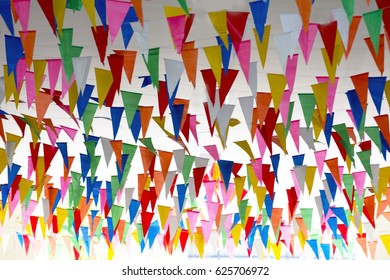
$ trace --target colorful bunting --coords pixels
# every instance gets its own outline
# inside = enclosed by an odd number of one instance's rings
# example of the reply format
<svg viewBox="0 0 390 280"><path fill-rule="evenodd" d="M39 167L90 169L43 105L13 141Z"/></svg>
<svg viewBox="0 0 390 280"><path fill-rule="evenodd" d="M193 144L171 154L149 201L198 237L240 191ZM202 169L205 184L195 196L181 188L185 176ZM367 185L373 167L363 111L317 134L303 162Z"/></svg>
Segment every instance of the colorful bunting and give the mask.
<svg viewBox="0 0 390 280"><path fill-rule="evenodd" d="M389 109L390 87L385 60L390 6L382 0L372 10L370 2L363 9L353 0L344 0L330 12L330 21L312 22L325 5L311 0L296 0L296 13L277 13L269 1L258 0L245 3L243 9L227 9L227 5L213 3L218 9L193 9L197 4L179 0L174 7L140 1L97 0L39 1L37 5L28 0L0 0L0 15L5 24L0 29L4 37L3 72L0 82L0 176L0 258L8 258L8 243L15 240L14 253L20 256L42 257L42 251L47 245L49 259L113 259L128 254L136 258L143 254L213 257L218 254L278 259L295 257L317 259L389 258L389 167L387 162L390 145ZM360 18L364 18L367 38L361 38ZM161 19L150 17L157 9L165 14ZM366 44L373 59L362 49L360 44ZM317 30L321 36L321 47L316 43ZM256 41L258 56L251 53ZM123 39L118 45L117 37L120 31Z"/></svg>

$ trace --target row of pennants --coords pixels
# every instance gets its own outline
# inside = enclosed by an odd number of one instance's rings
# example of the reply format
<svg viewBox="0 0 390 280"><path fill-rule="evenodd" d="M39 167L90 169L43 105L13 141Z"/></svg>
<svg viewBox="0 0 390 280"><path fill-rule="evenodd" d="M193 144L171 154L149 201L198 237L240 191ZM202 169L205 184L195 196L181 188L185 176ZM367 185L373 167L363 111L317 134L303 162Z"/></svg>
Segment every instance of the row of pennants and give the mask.
<svg viewBox="0 0 390 280"><path fill-rule="evenodd" d="M218 250L230 255L243 248L248 255L270 256L280 259L284 253L293 256L303 252L310 257L329 259L339 256L347 258L361 251L368 258L375 258L378 243L390 255L390 230L378 236L377 227L390 222L390 167L376 162L372 155L380 155L385 163L390 150L389 107L390 83L384 75L385 42L388 38L390 6L383 0L376 0L377 9L362 15L354 15L354 0L341 0L342 8L332 11L333 21L319 25L310 21L310 12L316 2L309 0L296 0L299 15L280 15L284 33L273 36L284 74L266 73L271 92L257 92L257 62L250 62L251 43L257 46L261 67L265 67L272 25L267 25L269 1L253 1L248 4L251 12L217 11L208 14L217 35L216 45L202 48L210 65L210 69L198 69L198 49L187 39L196 16L184 0L178 1L179 7L163 7L174 47L181 60L164 59L165 79L160 79L160 48L148 48L148 22L143 20L142 0L129 2L109 0L81 1L37 1L43 17L58 39L59 58L34 59L35 37L40 30L28 30L31 0L0 0L0 13L8 32L4 35L6 63L0 82L0 100L7 104L0 110L0 136L4 145L0 150L0 174L7 179L1 184L0 241L3 251L7 249L1 233L20 211L21 222L15 234L26 254L34 254L33 245L42 240L48 240L51 258L55 258L57 244L66 244L71 258L114 258L117 247L136 241L140 253L158 246L170 255L177 250L187 252L190 246L202 257ZM334 123L335 113L333 109L339 78L335 73L343 57L348 58L362 17L370 36L364 40L381 76L365 72L349 77L355 87L346 92L347 102L345 109L353 124ZM82 56L83 46L73 46L74 29L63 27L66 9L87 14L102 67L93 69L96 85L88 83L93 56ZM318 83L311 85L313 93L299 93L294 90L299 55L294 48L297 44L307 65L318 32L325 47L321 51L328 76L313 76ZM232 117L236 105L224 103L239 73L245 77L252 95L237 98L251 139L230 143L228 136L241 121ZM190 100L176 98L183 73L196 89L199 74L207 91L203 117L189 112ZM159 150L154 147L155 139L148 137L150 122L155 123L168 138L182 147ZM142 77L141 91L122 90L122 72L131 86L136 63L144 63L148 72ZM108 138L95 134L96 113L109 109L112 137ZM223 159L223 151L229 145L237 145L247 156L248 161ZM210 135L217 135L220 142L203 145L196 128L206 121ZM50 108L59 108L74 122L72 127L45 116ZM142 88L153 87L156 92L156 105L141 105ZM209 154L209 158L194 156L188 147L192 141ZM121 32L125 49L106 53ZM253 39L243 39L249 15L254 21ZM233 49L239 62L240 70L228 68ZM95 255L94 247L102 243L107 246L107 256ZM291 186L280 186L280 177L291 174ZM82 137L86 152L77 153L76 143ZM133 35L139 46L138 50L127 50ZM102 180L100 170L110 170L111 180ZM143 173L134 175L131 171L137 163L142 165ZM283 161L294 163L289 170L278 169ZM315 207L300 207L299 202L310 199ZM121 139L122 129L133 136L133 141ZM283 207L273 206L279 196L287 201ZM293 110L301 110L304 119L293 119ZM295 108L291 96L298 94L300 108ZM327 153L333 144L337 147L338 155ZM304 158L315 158L316 165L307 165ZM367 113L372 103L376 113L373 117ZM53 170L63 170L58 178L51 176ZM326 142L325 149L316 149L320 141ZM27 105L28 114L18 112ZM376 125L366 126L371 117Z"/></svg>

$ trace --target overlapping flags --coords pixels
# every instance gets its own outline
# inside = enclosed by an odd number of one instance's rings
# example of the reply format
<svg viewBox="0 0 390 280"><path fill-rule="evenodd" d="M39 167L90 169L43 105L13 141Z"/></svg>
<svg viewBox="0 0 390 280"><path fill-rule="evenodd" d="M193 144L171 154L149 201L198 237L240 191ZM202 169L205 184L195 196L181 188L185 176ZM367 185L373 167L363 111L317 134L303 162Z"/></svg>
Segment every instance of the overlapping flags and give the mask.
<svg viewBox="0 0 390 280"><path fill-rule="evenodd" d="M12 238L19 242L22 253L37 259L44 249L49 259L115 259L122 247L131 255L154 251L163 254L197 255L201 257L242 255L273 258L294 257L325 259L390 258L390 167L388 163L390 148L389 108L390 88L385 60L388 55L390 4L383 0L367 2L368 13L356 14L354 0L340 1L340 8L330 11L331 17L328 22L315 22L311 15L319 3L309 0L296 0L297 14L278 14L279 18L270 20L269 16L273 1L252 0L242 12L223 9L208 11L205 17L183 0L175 6L160 6L166 30L170 45L156 45L150 36L154 27L148 14L149 4L138 0L48 1L0 0L0 15L5 24L0 30L4 39L3 75L0 79L0 254L7 256ZM216 39L209 46L192 39L191 32L198 32L197 18L207 19ZM338 69L352 60L368 58L376 67L346 76ZM38 57L34 54L48 28L55 41L56 56ZM280 71L268 71L272 44L280 61ZM310 67L317 45L323 69L317 73ZM363 49L354 50L358 32L367 32ZM85 19L81 26L70 24L75 17ZM273 26L278 19L283 29L276 34ZM238 82L246 94L234 94ZM350 85L345 93L338 90L341 83ZM40 22L33 31L32 17ZM79 38L83 31L91 40ZM204 97L200 102L197 93Z"/></svg>

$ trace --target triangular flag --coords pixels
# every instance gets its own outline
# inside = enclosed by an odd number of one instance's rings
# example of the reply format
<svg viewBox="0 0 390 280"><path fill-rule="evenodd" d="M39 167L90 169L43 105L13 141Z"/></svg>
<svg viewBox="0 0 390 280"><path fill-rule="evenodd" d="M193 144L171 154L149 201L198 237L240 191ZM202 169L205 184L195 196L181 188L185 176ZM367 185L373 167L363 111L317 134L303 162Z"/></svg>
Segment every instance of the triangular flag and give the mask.
<svg viewBox="0 0 390 280"><path fill-rule="evenodd" d="M75 78L78 88L78 92L83 92L85 87L88 76L90 66L92 58L93 57L89 56L87 57L73 57L72 60L74 70Z"/></svg>
<svg viewBox="0 0 390 280"><path fill-rule="evenodd" d="M196 79L198 55L198 49L194 47L194 41L192 41L184 44L181 55L185 68L187 75L188 79L192 84L195 89L196 86Z"/></svg>
<svg viewBox="0 0 390 280"><path fill-rule="evenodd" d="M318 25L318 29L321 35L328 56L331 63L332 65L333 63L333 59L336 39L337 29L337 21L333 21L328 23Z"/></svg>
<svg viewBox="0 0 390 280"><path fill-rule="evenodd" d="M279 109L279 107L287 82L286 83L286 78L284 75L280 74L274 74L268 73L267 76L270 88L275 111L276 113Z"/></svg>
<svg viewBox="0 0 390 280"><path fill-rule="evenodd" d="M104 26L96 26L95 28L91 27L92 32L98 51L101 63L104 65L104 63L106 55L106 51L108 43L108 40L109 28Z"/></svg>
<svg viewBox="0 0 390 280"><path fill-rule="evenodd" d="M305 61L306 65L308 63L312 49L314 44L318 29L318 25L313 23L309 23L308 30L305 32L304 28L301 30L298 41L299 41L300 47L302 51Z"/></svg>
<svg viewBox="0 0 390 280"><path fill-rule="evenodd" d="M231 39L233 43L237 42L241 42L244 33L247 20L249 13L247 12L238 12L228 11L226 12L227 24L227 28Z"/></svg>
<svg viewBox="0 0 390 280"><path fill-rule="evenodd" d="M381 75L383 75L384 69L384 34L380 34L379 41L379 45L377 53L371 39L369 37L364 39L369 49L371 54L374 59L378 69L380 71Z"/></svg>
<svg viewBox="0 0 390 280"><path fill-rule="evenodd" d="M180 54L182 50L184 41L185 33L186 22L187 16L185 15L179 15L177 16L167 17L167 20L171 35L175 48L178 54Z"/></svg>
<svg viewBox="0 0 390 280"><path fill-rule="evenodd" d="M346 48L345 49L345 55L347 59L352 48L353 44L362 16L353 16L349 26L348 39L348 43Z"/></svg>
<svg viewBox="0 0 390 280"><path fill-rule="evenodd" d="M269 42L271 25L266 25L264 28L263 41L261 41L258 34L257 33L256 29L253 29L255 36L256 43L259 55L262 65L263 69L265 66ZM262 2L263 3L262 1L258 1L258 2Z"/></svg>
<svg viewBox="0 0 390 280"><path fill-rule="evenodd" d="M208 60L210 67L211 67L214 78L220 87L221 82L222 66L222 53L221 46L217 45L218 46L212 46L204 47L203 49Z"/></svg>
<svg viewBox="0 0 390 280"><path fill-rule="evenodd" d="M265 25L267 19L267 15L269 6L269 1L264 1L260 0L258 1L253 1L249 3L250 6L253 19L254 19L255 29L260 42L264 44L264 37L267 31L266 32L267 27ZM268 25L268 30L270 27L270 25ZM263 62L263 66L264 68L264 64Z"/></svg>
<svg viewBox="0 0 390 280"><path fill-rule="evenodd" d="M182 61L178 61L169 59L164 59L165 66L166 72L167 88L169 96L170 100L171 99L184 71L184 65Z"/></svg>
<svg viewBox="0 0 390 280"><path fill-rule="evenodd" d="M244 41L234 42L233 45L240 64L242 70L247 82L249 83L250 62L251 46L251 42L250 40L246 40Z"/></svg>
<svg viewBox="0 0 390 280"><path fill-rule="evenodd" d="M296 3L302 20L303 28L305 32L308 32L310 19L312 4L312 0L296 0Z"/></svg>
<svg viewBox="0 0 390 280"><path fill-rule="evenodd" d="M315 97L313 93L299 93L298 95L304 116L306 124L306 128L309 128L311 123L316 103L316 101Z"/></svg>
<svg viewBox="0 0 390 280"><path fill-rule="evenodd" d="M36 35L36 31L34 30L30 31L21 31L19 32L22 44L24 51L25 57L27 64L28 69L30 69L33 59L34 50Z"/></svg>
<svg viewBox="0 0 390 280"><path fill-rule="evenodd" d="M160 48L152 48L154 49L149 49L147 57L143 54L142 55L145 64L148 70L154 87L158 89L159 85L159 58Z"/></svg>
<svg viewBox="0 0 390 280"><path fill-rule="evenodd" d="M368 86L372 99L376 108L378 114L380 115L381 113L381 108L382 104L383 96L385 89L386 81L386 77L369 77Z"/></svg>
<svg viewBox="0 0 390 280"><path fill-rule="evenodd" d="M12 36L14 36L14 28L12 19L11 6L12 1L2 1L0 8L0 14L2 17L6 25ZM37 1L40 2L42 1Z"/></svg>
<svg viewBox="0 0 390 280"><path fill-rule="evenodd" d="M210 12L208 14L209 18L214 28L217 32L227 50L229 47L228 37L227 28L227 17L226 10L220 10L222 11L218 11Z"/></svg>
<svg viewBox="0 0 390 280"><path fill-rule="evenodd" d="M111 71L103 69L97 68L95 68L96 84L98 92L98 101L100 109L103 105L107 96L109 90L113 82L113 77Z"/></svg>
<svg viewBox="0 0 390 280"><path fill-rule="evenodd" d="M153 111L154 106L141 106L139 107L141 122L142 132L143 138L145 138L150 121Z"/></svg>
<svg viewBox="0 0 390 280"><path fill-rule="evenodd" d="M108 22L111 42L111 44L113 43L127 14L131 4L128 2L111 0L107 0L106 3L106 14Z"/></svg>
<svg viewBox="0 0 390 280"><path fill-rule="evenodd" d="M363 17L366 24L372 44L374 47L375 52L378 56L379 46L379 42L381 30L382 18L383 9L378 9L378 10L370 11L372 12L363 13Z"/></svg>

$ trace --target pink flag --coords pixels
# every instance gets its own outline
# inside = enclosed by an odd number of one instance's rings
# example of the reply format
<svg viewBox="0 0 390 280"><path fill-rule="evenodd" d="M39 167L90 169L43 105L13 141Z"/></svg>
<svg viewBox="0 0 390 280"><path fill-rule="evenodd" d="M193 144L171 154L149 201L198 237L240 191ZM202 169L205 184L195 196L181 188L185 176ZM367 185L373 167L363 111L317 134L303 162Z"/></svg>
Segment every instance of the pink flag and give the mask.
<svg viewBox="0 0 390 280"><path fill-rule="evenodd" d="M55 90L58 79L62 64L62 60L60 59L49 59L47 60L48 68L48 72L50 89L50 93L52 96Z"/></svg>
<svg viewBox="0 0 390 280"><path fill-rule="evenodd" d="M316 164L317 162L318 171L320 176L322 175L323 167L326 156L327 150L320 150L322 151L317 151L313 154L315 154Z"/></svg>
<svg viewBox="0 0 390 280"><path fill-rule="evenodd" d="M292 92L293 91L296 75L298 60L298 54L295 54L291 57L292 56L288 56L287 60L286 71L286 79L290 92Z"/></svg>
<svg viewBox="0 0 390 280"><path fill-rule="evenodd" d="M13 4L19 19L21 25L24 33L25 32L28 31L28 26L30 11L30 0L13 0Z"/></svg>
<svg viewBox="0 0 390 280"><path fill-rule="evenodd" d="M61 192L61 200L63 204L64 200L64 199L67 193L69 186L71 182L71 177L69 177L65 178L61 176L60 178Z"/></svg>
<svg viewBox="0 0 390 280"><path fill-rule="evenodd" d="M287 125L289 112L290 106L290 99L292 92L292 88L289 87L289 89L286 89L283 94L282 97L279 107L279 109L285 128Z"/></svg>
<svg viewBox="0 0 390 280"><path fill-rule="evenodd" d="M355 183L355 185L359 196L362 200L363 191L364 191L366 175L367 174L365 171L362 171L358 172L354 172L352 173Z"/></svg>
<svg viewBox="0 0 390 280"><path fill-rule="evenodd" d="M195 233L196 231L196 225L199 214L199 212L198 211L188 210L187 209L187 213L189 224L190 229L191 233Z"/></svg>
<svg viewBox="0 0 390 280"><path fill-rule="evenodd" d="M31 108L31 106L35 100L36 96L35 77L34 72L28 71L27 71L25 75L26 81L26 90L27 104L28 108Z"/></svg>
<svg viewBox="0 0 390 280"><path fill-rule="evenodd" d="M207 151L213 158L215 161L219 160L219 154L216 146L215 144L213 145L204 146L204 147Z"/></svg>
<svg viewBox="0 0 390 280"><path fill-rule="evenodd" d="M317 24L311 23L310 22L308 32L305 32L303 27L302 29L299 38L299 42L305 61L306 65L307 64L312 50L317 33L318 29Z"/></svg>
<svg viewBox="0 0 390 280"><path fill-rule="evenodd" d="M242 70L247 82L249 83L250 62L251 45L251 41L249 40L244 40L246 41L234 42L233 41L233 45L239 61Z"/></svg>
<svg viewBox="0 0 390 280"><path fill-rule="evenodd" d="M293 139L295 145L298 152L299 154L299 145L300 127L300 119L291 121L290 128L290 133Z"/></svg>
<svg viewBox="0 0 390 280"><path fill-rule="evenodd" d="M177 15L179 16L167 17L167 19L168 25L170 30L174 45L178 54L180 54L182 50L184 41L185 34L186 16L187 15Z"/></svg>
<svg viewBox="0 0 390 280"><path fill-rule="evenodd" d="M20 90L25 76L27 71L27 63L26 59L23 58L18 61L16 69L17 85L16 84L18 92Z"/></svg>
<svg viewBox="0 0 390 280"><path fill-rule="evenodd" d="M128 2L112 0L107 0L106 3L106 10L108 23L109 27L109 32L111 41L111 45L113 43L120 29L129 9L132 3Z"/></svg>

